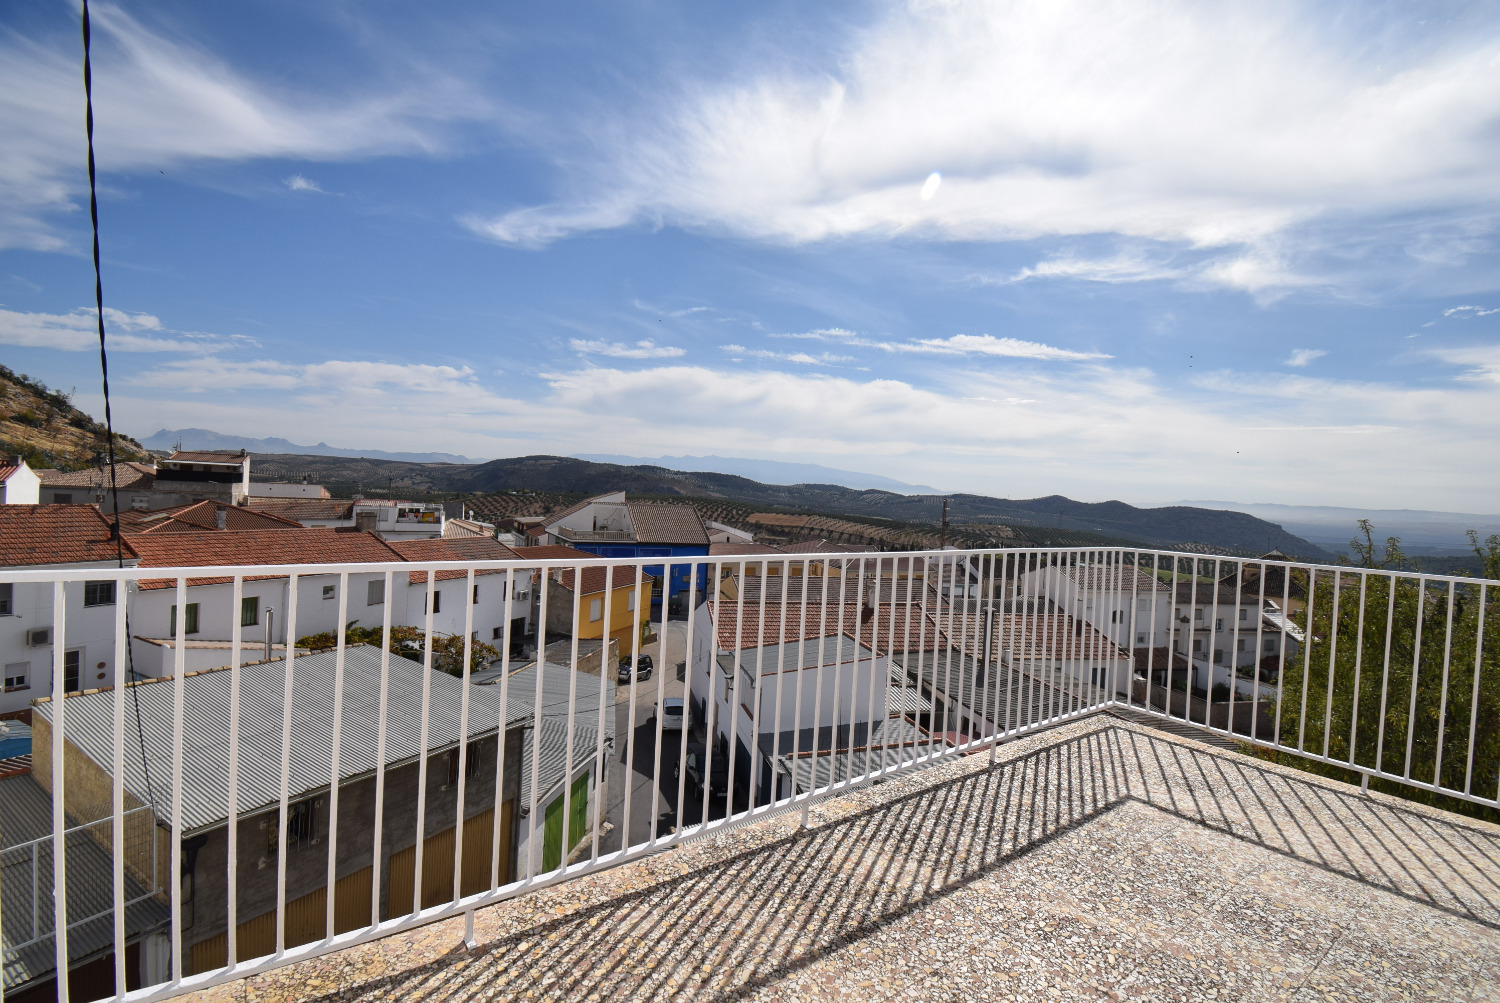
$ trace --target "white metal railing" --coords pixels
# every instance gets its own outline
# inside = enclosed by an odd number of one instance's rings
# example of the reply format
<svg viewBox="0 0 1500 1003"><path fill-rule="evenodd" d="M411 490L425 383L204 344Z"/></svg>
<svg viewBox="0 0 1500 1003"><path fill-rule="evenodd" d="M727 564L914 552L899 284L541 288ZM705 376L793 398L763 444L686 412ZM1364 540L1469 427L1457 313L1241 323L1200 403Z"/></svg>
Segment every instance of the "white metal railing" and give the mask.
<svg viewBox="0 0 1500 1003"><path fill-rule="evenodd" d="M187 615L177 616L166 677L34 703L37 771L50 807L49 872L38 865L28 930L19 932L11 886L0 899L7 964L50 936L53 973L112 956L114 999L153 1000L183 994L458 914L489 904L974 750L1104 709L1130 706L1330 768L1492 807L1500 805L1500 672L1493 581L1132 549L1010 549L872 554L220 567L211 587L200 568L8 572L0 580L51 591L53 693L64 691L70 589L88 580L117 582L111 637L118 676L143 613L137 582L166 579L178 610L193 602L226 606L225 664L189 672ZM99 921L67 881L79 831L108 860L110 943L69 947L79 923ZM273 660L249 660L243 599L270 575L282 579L286 646ZM350 635L351 584L362 576L380 582L379 633ZM678 604L687 618L653 620L651 568L673 584L687 568ZM462 632L435 630L439 590L461 581ZM333 649L308 653L295 642L331 623ZM396 587L415 571L422 580L404 608ZM126 985L127 953L137 952L142 985ZM30 970L4 986L14 992L45 980ZM150 848L150 875L139 875L142 838ZM1248 679L1240 672L1242 647L1255 653ZM52 906L50 925L34 920L40 902ZM498 577L503 592L475 588Z"/></svg>

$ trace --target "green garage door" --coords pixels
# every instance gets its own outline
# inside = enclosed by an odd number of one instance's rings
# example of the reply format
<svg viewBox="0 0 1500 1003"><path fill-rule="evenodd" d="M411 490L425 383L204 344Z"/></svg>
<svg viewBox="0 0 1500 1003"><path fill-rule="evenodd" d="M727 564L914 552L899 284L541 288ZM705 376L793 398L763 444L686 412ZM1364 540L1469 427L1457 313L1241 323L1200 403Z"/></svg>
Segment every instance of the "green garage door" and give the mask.
<svg viewBox="0 0 1500 1003"><path fill-rule="evenodd" d="M562 846L564 798L559 796L547 806L544 819L544 848L543 871L550 871L561 865L564 855ZM568 826L568 847L570 851L580 842L587 830L587 803L590 785L590 775L586 773L573 783L570 793L570 822Z"/></svg>

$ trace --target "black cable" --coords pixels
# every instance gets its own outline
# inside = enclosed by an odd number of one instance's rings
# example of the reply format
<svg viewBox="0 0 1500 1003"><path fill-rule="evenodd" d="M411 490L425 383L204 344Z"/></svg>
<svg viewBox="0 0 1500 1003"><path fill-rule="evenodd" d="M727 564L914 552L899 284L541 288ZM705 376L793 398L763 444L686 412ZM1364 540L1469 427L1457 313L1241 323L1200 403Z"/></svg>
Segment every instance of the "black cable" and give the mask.
<svg viewBox="0 0 1500 1003"><path fill-rule="evenodd" d="M85 118L87 142L87 165L89 185L97 325L107 439L106 448L113 512L110 535L114 538L118 568L124 568L123 535L121 531L117 474L108 375L105 322L103 313L102 284L94 143L94 119L92 105L91 38L88 0L82 0L83 77L85 94ZM117 685L125 686L130 692L136 720L141 759L149 799L154 809L156 802L145 745L141 713L135 687L129 685L135 675L130 640L129 617L127 603L126 622L126 650L127 672L125 680L117 680ZM124 596L116 596L116 602L124 601Z"/></svg>

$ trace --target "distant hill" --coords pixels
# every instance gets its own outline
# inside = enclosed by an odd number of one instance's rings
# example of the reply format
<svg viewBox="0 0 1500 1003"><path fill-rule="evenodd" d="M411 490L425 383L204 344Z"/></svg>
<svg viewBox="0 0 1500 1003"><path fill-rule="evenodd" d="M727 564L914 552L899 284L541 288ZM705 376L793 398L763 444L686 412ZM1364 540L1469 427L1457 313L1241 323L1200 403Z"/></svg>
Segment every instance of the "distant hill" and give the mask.
<svg viewBox="0 0 1500 1003"><path fill-rule="evenodd" d="M33 468L77 469L105 463L108 439L104 425L72 405L70 395L52 390L27 376L0 365L0 455L22 455ZM148 458L142 444L127 436L115 433L116 460L142 460Z"/></svg>
<svg viewBox="0 0 1500 1003"><path fill-rule="evenodd" d="M1483 538L1500 532L1500 515L1414 510L1359 509L1322 506L1294 506L1262 503L1250 504L1227 502L1186 502L1190 505L1210 505L1242 512L1279 523L1289 530L1336 553L1346 552L1351 538L1357 535L1357 521L1362 518L1371 520L1376 540L1381 543L1391 535L1400 538L1403 551L1414 556L1471 558L1473 551L1465 533L1473 529Z"/></svg>
<svg viewBox="0 0 1500 1003"><path fill-rule="evenodd" d="M822 466L817 464L718 456L668 456L649 458L604 454L577 454L576 458L589 461L628 466L644 465L660 467L674 471L726 473L774 484L829 483L857 489L875 488L906 494L938 494L938 490L929 486L909 484L889 477Z"/></svg>
<svg viewBox="0 0 1500 1003"><path fill-rule="evenodd" d="M357 458L366 457L388 460L437 463L475 463L480 461L461 455L439 452L393 452L377 450L334 447L322 442L310 446L297 444L281 438L254 438L224 434L200 428L173 430L162 429L143 440L143 446L153 450L171 450L179 447L185 449L243 449L256 453L315 455Z"/></svg>
<svg viewBox="0 0 1500 1003"><path fill-rule="evenodd" d="M956 532L966 525L982 535L983 526L1030 527L1027 538L1129 542L1158 547L1196 546L1256 554L1274 549L1307 559L1328 559L1329 553L1274 524L1243 513L1182 506L1143 510L1122 502L1082 503L1059 496L1017 501L970 494L910 495L875 489L858 490L833 484L771 485L732 474L673 470L650 465L627 466L549 455L508 458L470 465L408 463L315 456L276 455L255 457L252 473L280 477L308 477L331 488L362 485L365 490L471 494L518 491L586 495L621 489L633 493L741 503L771 509L885 520L905 524L935 526L941 522L943 497L949 500L949 519Z"/></svg>

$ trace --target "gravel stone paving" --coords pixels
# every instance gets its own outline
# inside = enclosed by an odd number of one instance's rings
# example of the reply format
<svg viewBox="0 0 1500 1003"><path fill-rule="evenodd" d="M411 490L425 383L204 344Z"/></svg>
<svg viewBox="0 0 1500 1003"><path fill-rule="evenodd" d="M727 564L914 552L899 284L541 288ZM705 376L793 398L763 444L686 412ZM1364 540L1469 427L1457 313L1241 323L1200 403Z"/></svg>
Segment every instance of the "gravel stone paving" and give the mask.
<svg viewBox="0 0 1500 1003"><path fill-rule="evenodd" d="M1286 769L1101 714L1004 745L992 767L985 752L873 785L811 808L809 829L787 814L487 908L476 917L477 950L462 949L462 919L452 919L203 992L213 1001L703 1000L707 1001L910 1000L1454 1001L1500 1000L1500 829Z"/></svg>

